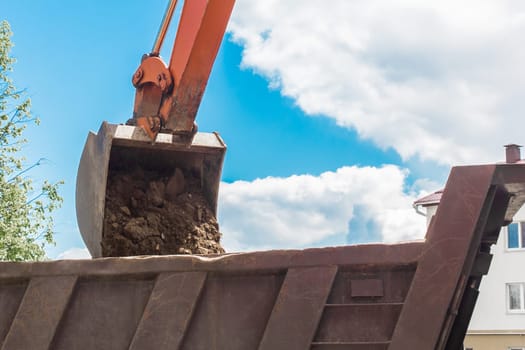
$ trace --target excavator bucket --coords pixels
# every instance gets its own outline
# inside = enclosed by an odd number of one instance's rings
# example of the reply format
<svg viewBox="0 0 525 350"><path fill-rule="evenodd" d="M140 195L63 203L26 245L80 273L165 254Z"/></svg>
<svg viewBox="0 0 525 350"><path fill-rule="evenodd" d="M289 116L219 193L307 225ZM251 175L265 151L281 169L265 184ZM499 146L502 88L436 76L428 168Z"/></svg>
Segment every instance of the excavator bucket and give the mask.
<svg viewBox="0 0 525 350"><path fill-rule="evenodd" d="M85 243L93 257L144 255L155 254L211 254L225 252L220 245L220 235L216 218L218 190L226 147L217 133L198 133L195 118L234 4L235 0L185 0L183 6L169 66L159 57L160 49L176 6L177 0L170 0L152 52L144 56L132 79L136 92L133 116L126 125L112 125L104 122L97 134L89 133L81 159L77 179L76 204L78 225Z"/></svg>
<svg viewBox="0 0 525 350"><path fill-rule="evenodd" d="M175 174L182 176L181 182L191 177L192 185L198 187L209 208L216 218L218 191L226 146L217 133L197 133L189 145L180 144L173 142L173 135L161 133L157 136L156 142L153 144L142 128L125 125L115 125L104 122L97 133L89 132L81 158L78 171L76 189L76 206L78 226L84 241L93 257L104 256L102 247L106 230L107 200L109 195L108 182L114 172L122 171L129 177L135 176L142 177L146 173L153 173L168 176ZM113 183L111 188L118 188L120 183ZM145 189L147 194L153 191ZM175 187L182 185L178 183Z"/></svg>

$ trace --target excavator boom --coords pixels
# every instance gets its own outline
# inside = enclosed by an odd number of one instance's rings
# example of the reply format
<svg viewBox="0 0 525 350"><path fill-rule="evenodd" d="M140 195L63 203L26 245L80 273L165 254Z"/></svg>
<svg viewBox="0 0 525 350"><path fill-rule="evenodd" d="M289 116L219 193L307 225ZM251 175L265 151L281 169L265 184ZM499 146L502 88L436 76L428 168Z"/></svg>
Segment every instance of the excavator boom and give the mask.
<svg viewBox="0 0 525 350"><path fill-rule="evenodd" d="M144 129L153 141L157 133L163 130L182 137L182 142L189 143L196 130L194 125L197 112L216 56L221 42L234 4L234 0L199 0L185 1L180 19L179 25L168 67L158 56L167 30L175 9L176 0L171 0L169 4L151 53L145 57L133 77L133 83L137 88L133 118L131 123L139 126Z"/></svg>

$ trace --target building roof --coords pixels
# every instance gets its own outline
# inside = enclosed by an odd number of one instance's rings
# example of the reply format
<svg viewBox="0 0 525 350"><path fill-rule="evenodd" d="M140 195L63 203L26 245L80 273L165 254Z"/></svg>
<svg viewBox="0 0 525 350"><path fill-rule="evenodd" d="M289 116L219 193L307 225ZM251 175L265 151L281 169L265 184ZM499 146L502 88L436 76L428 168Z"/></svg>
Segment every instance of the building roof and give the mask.
<svg viewBox="0 0 525 350"><path fill-rule="evenodd" d="M443 193L444 189L439 190L418 199L413 203L413 206L422 206L426 207L427 206L436 205L440 203L441 197Z"/></svg>

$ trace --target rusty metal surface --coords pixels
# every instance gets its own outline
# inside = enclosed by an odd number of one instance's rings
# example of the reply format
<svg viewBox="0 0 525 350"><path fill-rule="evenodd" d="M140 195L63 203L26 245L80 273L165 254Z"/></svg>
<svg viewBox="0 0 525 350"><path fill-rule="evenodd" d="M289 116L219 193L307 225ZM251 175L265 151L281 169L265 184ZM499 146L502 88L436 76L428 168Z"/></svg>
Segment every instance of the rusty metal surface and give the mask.
<svg viewBox="0 0 525 350"><path fill-rule="evenodd" d="M199 298L206 279L206 273L202 272L185 272L181 273L165 273L158 275L155 285L143 314L142 318L132 341L130 349L156 349L179 348L182 343L184 337L195 308L196 303ZM172 312L176 309L176 313Z"/></svg>
<svg viewBox="0 0 525 350"><path fill-rule="evenodd" d="M350 304L328 304L325 310L316 335L315 341L317 345L343 344L347 343L388 342L396 325L397 318L403 306L403 303L362 303Z"/></svg>
<svg viewBox="0 0 525 350"><path fill-rule="evenodd" d="M0 316L0 341L2 350L31 348L68 349L239 349L391 350L398 349L459 349L478 294L479 283L490 265L490 245L494 243L502 227L525 200L525 164L520 164L453 168L439 208L424 241L400 244L382 244L230 254L205 257L195 256L173 256L109 258L80 261L56 261L36 263L0 263L0 306L11 305Z"/></svg>
<svg viewBox="0 0 525 350"><path fill-rule="evenodd" d="M157 137L156 141L153 145L141 128L124 125L115 125L104 122L97 133L89 133L81 158L78 171L76 187L76 209L78 226L85 243L93 257L102 257L101 243L103 232L103 223L105 204L107 179L110 167L114 163L124 166L133 162L139 162L144 163L145 169L156 169L156 167L166 167L188 169L195 169L195 173L199 173L202 181L202 191L215 215L217 208L219 186L226 146L218 134L214 133L197 133L190 145L181 145L173 142L173 135L160 133Z"/></svg>
<svg viewBox="0 0 525 350"><path fill-rule="evenodd" d="M87 275L98 278L120 275L155 275L164 272L180 272L201 271L221 273L246 273L264 271L281 271L289 268L331 265L358 266L362 270L366 270L380 266L390 269L397 269L401 266L410 266L417 263L424 245L422 241L394 244L374 244L304 249L306 250L278 250L247 253L236 253L208 256L186 255L129 257L115 258L103 258L88 260L64 260L30 263L0 262L0 280L8 282L13 279L25 280L39 276L70 275ZM365 265L374 265L367 269Z"/></svg>
<svg viewBox="0 0 525 350"><path fill-rule="evenodd" d="M77 223L83 239L91 254L95 257L101 256L101 242L105 204L105 196L109 163L109 158L113 136L118 126L109 124L104 122L97 133L89 132L81 157L77 174L75 199Z"/></svg>
<svg viewBox="0 0 525 350"><path fill-rule="evenodd" d="M395 350L425 348L431 343L433 348L442 341L441 336L444 327L449 327L448 320L459 305L453 299L460 300L468 276L462 273L469 251L469 247L476 237L478 221L485 220L487 215L485 203L491 203L494 194L491 185L495 166L463 167L459 173L457 168L453 169L442 197L440 205L426 236L426 244L403 309L389 349ZM415 332L419 335L407 337Z"/></svg>
<svg viewBox="0 0 525 350"><path fill-rule="evenodd" d="M132 278L119 276L109 279L101 279L95 280L82 276L77 282L72 296L67 300L68 306L62 315L60 324L55 333L51 349L127 349L134 335L141 318L144 314L146 304L151 297L154 281L151 276L144 276Z"/></svg>
<svg viewBox="0 0 525 350"><path fill-rule="evenodd" d="M3 310L0 313L0 339L3 340L6 336L14 319L27 286L27 280L13 281L3 279L1 284L0 291L0 310Z"/></svg>
<svg viewBox="0 0 525 350"><path fill-rule="evenodd" d="M257 274L220 274L210 273L203 291L201 299L197 307L181 349L203 350L212 349L230 349L234 350L249 349L256 349L264 331L274 304L283 282L284 271L277 271L270 273L258 270Z"/></svg>
<svg viewBox="0 0 525 350"><path fill-rule="evenodd" d="M317 330L319 321L325 309L327 299L331 289L337 270L337 266L323 266L321 267L293 268L288 270L279 294L274 306L261 341L258 347L259 350L286 349L294 350L307 349L311 344ZM290 319L290 315L294 315L294 320Z"/></svg>
<svg viewBox="0 0 525 350"><path fill-rule="evenodd" d="M494 244L501 226L505 221L507 211L515 211L523 202L523 183L525 179L522 165L511 168L507 165L494 166L488 165L453 168L447 184L440 205L426 236L426 245L421 258L389 349L402 349L427 347L430 343L433 349L445 349L454 324L467 316L465 311L458 317L458 310L470 302L474 294L468 292L464 298L464 292L474 279L480 279L480 264L487 266L487 248L484 244L490 236ZM462 339L457 339L454 346L449 344L449 348L453 349L461 344ZM514 186L515 193L507 191L509 185ZM511 196L515 203L508 207ZM415 331L419 336L410 337Z"/></svg>
<svg viewBox="0 0 525 350"><path fill-rule="evenodd" d="M10 328L3 342L2 349L28 349L43 350L48 349L54 336L59 323L69 301L77 279L77 276L55 276L51 277L40 277L32 278L29 282L17 311L16 316L13 320Z"/></svg>

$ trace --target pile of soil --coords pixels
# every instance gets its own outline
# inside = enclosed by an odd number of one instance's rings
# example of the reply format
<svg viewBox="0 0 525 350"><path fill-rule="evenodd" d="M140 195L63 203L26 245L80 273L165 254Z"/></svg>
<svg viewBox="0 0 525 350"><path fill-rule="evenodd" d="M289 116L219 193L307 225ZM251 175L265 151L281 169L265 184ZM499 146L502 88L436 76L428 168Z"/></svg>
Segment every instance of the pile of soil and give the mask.
<svg viewBox="0 0 525 350"><path fill-rule="evenodd" d="M106 201L102 242L102 256L162 255L167 254L204 254L223 253L224 249L220 246L220 237L219 226L211 208L202 193L199 177L176 168L171 174L160 175L156 172L145 170L137 167L134 171L114 170L109 173L106 192Z"/></svg>

